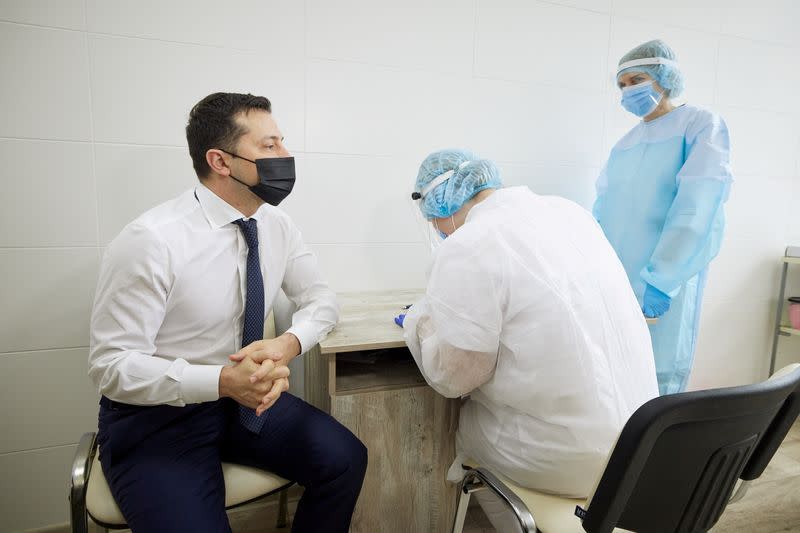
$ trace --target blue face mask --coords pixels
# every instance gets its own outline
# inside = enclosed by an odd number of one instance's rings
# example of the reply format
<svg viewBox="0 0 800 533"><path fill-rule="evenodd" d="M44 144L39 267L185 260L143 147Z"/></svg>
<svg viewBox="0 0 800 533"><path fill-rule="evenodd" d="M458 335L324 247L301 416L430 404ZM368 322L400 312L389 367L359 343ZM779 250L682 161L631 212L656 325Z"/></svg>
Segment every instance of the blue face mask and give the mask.
<svg viewBox="0 0 800 533"><path fill-rule="evenodd" d="M653 81L648 81L632 86L623 88L621 102L622 106L628 111L640 117L645 117L655 110L663 97L663 94L656 91L653 85Z"/></svg>

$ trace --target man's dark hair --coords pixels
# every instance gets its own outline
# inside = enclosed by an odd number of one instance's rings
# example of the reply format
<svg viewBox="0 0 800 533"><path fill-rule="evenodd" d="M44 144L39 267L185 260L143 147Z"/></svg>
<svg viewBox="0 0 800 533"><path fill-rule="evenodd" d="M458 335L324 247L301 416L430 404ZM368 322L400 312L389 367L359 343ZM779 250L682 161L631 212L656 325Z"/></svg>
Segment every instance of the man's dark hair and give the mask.
<svg viewBox="0 0 800 533"><path fill-rule="evenodd" d="M206 160L206 152L213 148L234 152L239 138L246 132L245 128L236 122L235 117L241 113L246 113L252 110L262 110L271 113L271 103L267 98L250 94L230 93L223 93L219 92L208 95L195 105L191 110L186 128L186 134L189 150L197 176L201 178L207 177L211 170Z"/></svg>

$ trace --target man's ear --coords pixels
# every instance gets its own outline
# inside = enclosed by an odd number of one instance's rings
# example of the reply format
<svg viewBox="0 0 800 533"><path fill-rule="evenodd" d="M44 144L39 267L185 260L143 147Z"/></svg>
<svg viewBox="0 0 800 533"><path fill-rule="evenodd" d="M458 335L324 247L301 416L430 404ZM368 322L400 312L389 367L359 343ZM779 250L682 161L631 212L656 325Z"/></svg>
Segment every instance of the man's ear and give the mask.
<svg viewBox="0 0 800 533"><path fill-rule="evenodd" d="M212 172L222 175L230 175L230 161L226 158L227 154L221 150L217 149L209 149L206 153L206 161Z"/></svg>

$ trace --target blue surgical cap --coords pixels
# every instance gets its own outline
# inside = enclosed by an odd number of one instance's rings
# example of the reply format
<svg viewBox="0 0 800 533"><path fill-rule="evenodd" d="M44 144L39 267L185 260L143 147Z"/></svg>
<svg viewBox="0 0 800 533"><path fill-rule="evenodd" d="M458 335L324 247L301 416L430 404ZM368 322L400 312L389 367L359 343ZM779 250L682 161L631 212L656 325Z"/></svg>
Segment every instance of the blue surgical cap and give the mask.
<svg viewBox="0 0 800 533"><path fill-rule="evenodd" d="M419 207L425 219L445 218L454 214L477 193L485 189L502 187L499 170L492 161L477 158L473 153L460 149L447 149L432 153L422 162L416 180L414 191L421 194L430 183L440 175L453 171L452 175L448 179L432 189L419 200Z"/></svg>
<svg viewBox="0 0 800 533"><path fill-rule="evenodd" d="M664 89L669 97L678 97L684 90L684 78L677 66L666 64L655 64L653 65L641 65L630 67L618 72L617 79L622 73L633 72L643 72L649 75ZM676 62L676 56L673 50L664 42L660 40L651 40L636 47L620 58L619 65L633 60L649 58L662 58Z"/></svg>

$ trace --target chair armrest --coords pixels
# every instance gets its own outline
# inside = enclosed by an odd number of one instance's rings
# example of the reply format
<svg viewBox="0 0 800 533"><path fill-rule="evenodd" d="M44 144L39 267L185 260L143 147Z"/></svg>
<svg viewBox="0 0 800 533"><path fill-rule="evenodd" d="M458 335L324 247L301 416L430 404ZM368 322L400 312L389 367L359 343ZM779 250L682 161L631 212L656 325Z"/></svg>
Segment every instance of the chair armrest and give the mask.
<svg viewBox="0 0 800 533"><path fill-rule="evenodd" d="M97 448L96 433L89 432L82 435L75 454L72 465L69 497L73 531L86 531L86 494L89 475L93 458Z"/></svg>
<svg viewBox="0 0 800 533"><path fill-rule="evenodd" d="M512 490L493 474L488 470L484 468L469 469L464 476L461 490L465 493L470 493L484 488L488 488L496 494L511 508L518 520L522 531L525 532L535 533L537 530L533 516L528 508L522 500Z"/></svg>

